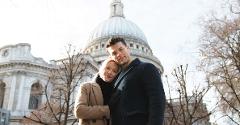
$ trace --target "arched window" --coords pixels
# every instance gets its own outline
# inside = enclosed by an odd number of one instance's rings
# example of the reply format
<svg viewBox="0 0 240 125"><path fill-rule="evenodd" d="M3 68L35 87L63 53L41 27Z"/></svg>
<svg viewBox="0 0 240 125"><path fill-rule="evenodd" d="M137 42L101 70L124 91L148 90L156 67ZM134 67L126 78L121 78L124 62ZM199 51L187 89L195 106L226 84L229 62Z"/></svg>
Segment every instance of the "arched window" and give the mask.
<svg viewBox="0 0 240 125"><path fill-rule="evenodd" d="M136 48L139 49L139 45L136 45Z"/></svg>
<svg viewBox="0 0 240 125"><path fill-rule="evenodd" d="M98 45L96 45L95 47L96 51L98 49Z"/></svg>
<svg viewBox="0 0 240 125"><path fill-rule="evenodd" d="M133 47L133 43L130 43L130 47Z"/></svg>
<svg viewBox="0 0 240 125"><path fill-rule="evenodd" d="M102 45L102 48L106 47L105 46L104 42Z"/></svg>
<svg viewBox="0 0 240 125"><path fill-rule="evenodd" d="M0 108L3 108L3 105L5 93L5 82L4 84L1 80L0 82Z"/></svg>
<svg viewBox="0 0 240 125"><path fill-rule="evenodd" d="M42 92L43 94L41 83L40 85L37 81L37 83L34 83L31 87L30 97L29 102L29 107L28 105L29 109L37 109L41 103L42 99Z"/></svg>

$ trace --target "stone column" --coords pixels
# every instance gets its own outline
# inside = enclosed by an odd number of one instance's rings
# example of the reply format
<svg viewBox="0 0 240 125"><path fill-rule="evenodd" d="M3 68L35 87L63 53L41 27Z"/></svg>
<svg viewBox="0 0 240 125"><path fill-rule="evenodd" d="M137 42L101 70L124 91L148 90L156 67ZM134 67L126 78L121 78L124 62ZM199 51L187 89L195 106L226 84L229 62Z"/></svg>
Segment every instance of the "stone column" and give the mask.
<svg viewBox="0 0 240 125"><path fill-rule="evenodd" d="M28 111L29 109L28 110L29 100L30 96L31 86L25 86L24 89L23 96L24 104L23 102L22 107L24 111Z"/></svg>
<svg viewBox="0 0 240 125"><path fill-rule="evenodd" d="M21 111L25 110L23 108L23 104L24 106L27 102L27 100L25 100L24 96L26 95L23 94L25 90L24 91L25 82L26 84L25 77L26 79L26 74L25 72L23 76L22 72L20 75L19 73L19 80L18 85L19 83L17 90L18 88L18 94L17 92L18 95L16 99L16 110L21 112Z"/></svg>
<svg viewBox="0 0 240 125"><path fill-rule="evenodd" d="M8 107L10 97L11 83L10 85L12 78L13 77L6 76L3 80L3 81L5 84L5 91L4 95L3 108L5 109L9 108Z"/></svg>
<svg viewBox="0 0 240 125"><path fill-rule="evenodd" d="M13 110L14 96L15 92L16 80L16 75L14 74L12 74L12 77L11 82L7 91L8 91L8 96L9 94L8 99L7 110Z"/></svg>

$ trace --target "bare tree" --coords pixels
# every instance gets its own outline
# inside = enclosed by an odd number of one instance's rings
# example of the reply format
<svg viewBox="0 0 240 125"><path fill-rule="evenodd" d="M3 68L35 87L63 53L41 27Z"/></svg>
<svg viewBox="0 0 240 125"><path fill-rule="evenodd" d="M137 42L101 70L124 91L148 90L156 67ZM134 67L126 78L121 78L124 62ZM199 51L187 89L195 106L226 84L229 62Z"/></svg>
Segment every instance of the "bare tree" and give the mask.
<svg viewBox="0 0 240 125"><path fill-rule="evenodd" d="M166 118L165 123L167 125L187 125L200 124L198 125L205 124L203 125L209 124L209 116L210 116L212 112L208 112L206 106L203 102L203 99L208 91L211 87L210 86L202 87L198 86L193 89L191 94L188 93L187 82L187 71L188 65L184 66L180 65L179 67L175 68L172 74L175 80L177 85L173 88L176 90L175 95L177 95L177 97L172 98L173 92L172 90L171 92L172 86L171 88L168 81L169 97L169 99L167 103L166 114L165 113Z"/></svg>
<svg viewBox="0 0 240 125"><path fill-rule="evenodd" d="M227 117L235 124L240 125L240 66L240 20L239 16L235 17L220 19L213 17L209 20L205 22L204 28L205 30L202 38L201 39L201 55L202 57L201 66L206 73L209 84L213 85L219 95L220 107L221 111L225 114L223 115ZM237 11L231 13L239 14Z"/></svg>
<svg viewBox="0 0 240 125"><path fill-rule="evenodd" d="M43 104L40 108L36 110L31 112L32 113L28 116L24 116L25 120L24 119L24 123L28 123L27 124L32 122L40 124L49 125L59 125L74 124L77 120L74 118L73 113L74 100L73 98L75 90L83 76L86 75L85 72L86 66L88 65L88 61L84 59L82 54L74 49L73 49L72 45L69 45L66 49L67 58L62 59L55 62L57 63L54 68L50 70L48 83L47 83L44 88L44 92L43 92L46 98L46 103Z"/></svg>

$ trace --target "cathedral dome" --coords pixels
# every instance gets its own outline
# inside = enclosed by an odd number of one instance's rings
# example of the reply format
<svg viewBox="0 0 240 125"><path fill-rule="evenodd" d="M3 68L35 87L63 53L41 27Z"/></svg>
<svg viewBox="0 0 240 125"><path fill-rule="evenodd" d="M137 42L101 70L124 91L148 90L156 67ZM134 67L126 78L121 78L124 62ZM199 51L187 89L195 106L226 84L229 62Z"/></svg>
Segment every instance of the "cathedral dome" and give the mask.
<svg viewBox="0 0 240 125"><path fill-rule="evenodd" d="M93 31L90 35L89 40L89 42L94 41L94 40L103 38L111 36L126 36L131 37L136 39L140 39L140 41L146 43L147 45L147 40L144 34L138 26L134 23L128 20L127 21L124 17L118 16L114 16L116 17L112 17L105 21L99 24Z"/></svg>
<svg viewBox="0 0 240 125"><path fill-rule="evenodd" d="M104 21L97 26L92 32L89 37L88 43L87 44L83 52L86 54L88 54L93 57L96 62L100 64L109 56L107 52L106 51L106 42L112 37L120 37L124 38L126 43L131 50L131 53L134 58L138 58L146 62L150 62L157 66L161 73L163 72L163 68L159 60L154 56L145 36L141 29L134 23L126 19L125 18L123 12L123 5L121 1L122 0L112 0L111 5L111 9L110 18Z"/></svg>

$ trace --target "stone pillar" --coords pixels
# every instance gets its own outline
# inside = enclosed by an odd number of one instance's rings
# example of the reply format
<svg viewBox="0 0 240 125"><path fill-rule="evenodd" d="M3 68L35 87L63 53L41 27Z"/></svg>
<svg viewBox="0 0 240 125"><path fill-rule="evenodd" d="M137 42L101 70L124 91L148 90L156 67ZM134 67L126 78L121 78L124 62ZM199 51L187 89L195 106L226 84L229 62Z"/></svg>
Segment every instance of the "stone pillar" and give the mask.
<svg viewBox="0 0 240 125"><path fill-rule="evenodd" d="M19 83L18 88L16 88L18 91L17 95L18 93L18 95L16 99L16 110L21 112L21 111L25 110L23 108L23 106L26 102L27 104L27 100L24 99L24 93L23 95L24 91L24 87L26 80L25 82L26 74L23 75L22 73L20 74L19 75L19 80L18 85Z"/></svg>
<svg viewBox="0 0 240 125"><path fill-rule="evenodd" d="M20 92L20 88L22 81L22 72L16 72L16 76L15 74L16 78L15 85L14 98L12 108L13 111L16 111L17 110L17 106L19 102L19 98L21 97Z"/></svg>
<svg viewBox="0 0 240 125"><path fill-rule="evenodd" d="M28 111L29 109L28 110L29 100L30 96L31 86L25 86L24 89L23 96L24 104L23 102L22 107L24 111Z"/></svg>
<svg viewBox="0 0 240 125"><path fill-rule="evenodd" d="M11 74L13 75L11 81L11 82L8 89L8 95L9 93L8 99L7 110L13 110L14 97L15 91L16 82L16 78L15 74Z"/></svg>

